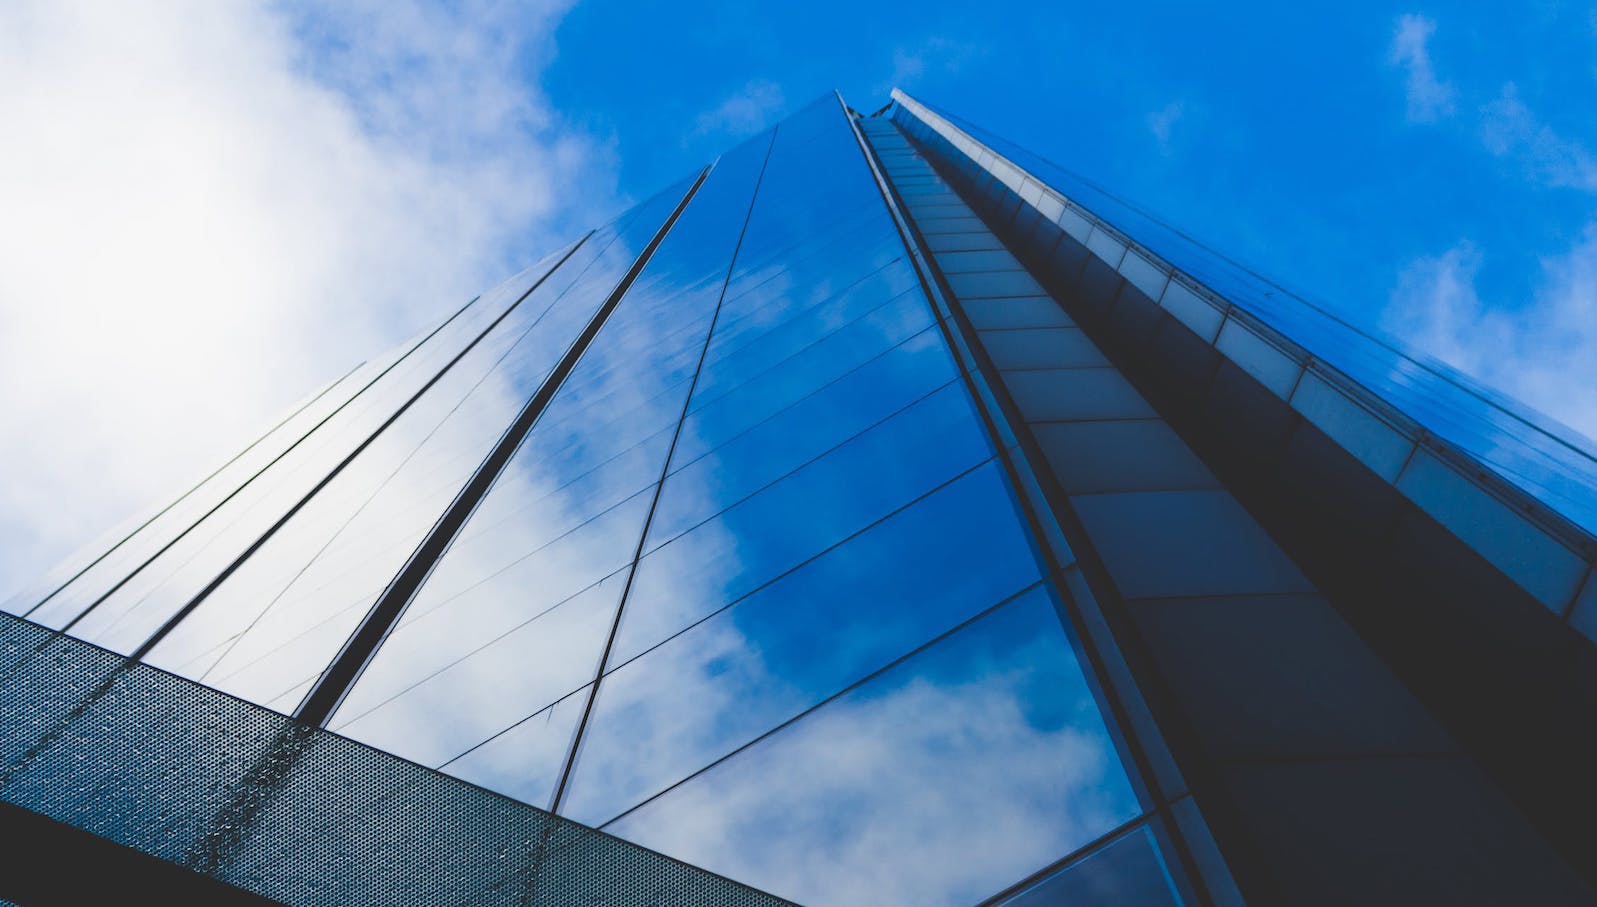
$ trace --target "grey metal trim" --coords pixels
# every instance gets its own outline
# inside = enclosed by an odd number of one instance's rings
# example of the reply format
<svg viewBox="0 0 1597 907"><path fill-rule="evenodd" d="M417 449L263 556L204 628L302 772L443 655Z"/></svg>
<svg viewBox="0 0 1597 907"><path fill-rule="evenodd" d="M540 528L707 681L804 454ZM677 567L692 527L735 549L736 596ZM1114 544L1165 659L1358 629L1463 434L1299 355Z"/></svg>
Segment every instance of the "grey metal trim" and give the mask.
<svg viewBox="0 0 1597 907"><path fill-rule="evenodd" d="M1098 606L1070 576L1080 574L1077 556L1068 543L996 391L988 382L985 355L950 301L953 296L917 226L905 209L897 188L857 122L850 120L853 133L913 264L937 322L955 359L1020 507L1056 595L1064 602L1069 622L1112 717L1111 730L1135 771L1129 773L1146 810L1137 821L1165 820L1187 880L1205 904L1210 902L1206 881L1170 815L1169 805L1179 792L1167 790L1155 761L1172 762L1169 751L1133 679L1128 690L1115 679L1128 673L1110 669L1108 662L1125 663L1111 634L1094 632L1094 626L1104 626L1101 616L1095 619L1080 612ZM1143 721L1132 718L1133 709L1144 715ZM1011 888L994 897L1010 895Z"/></svg>
<svg viewBox="0 0 1597 907"><path fill-rule="evenodd" d="M1386 400L1302 348L1296 342L1170 263L905 93L895 88L891 95L902 113L941 137L1088 249L1161 307L1206 340L1227 360L1260 380L1300 414L1456 535L1485 540L1481 522L1492 521L1496 537L1526 540L1544 555L1537 563L1525 564L1520 551L1495 548L1489 541L1471 546L1544 605L1568 619L1597 561L1597 538L1455 445L1428 432ZM1454 490L1446 507L1437 495L1426 494L1435 482L1449 483ZM1412 474L1416 461L1440 470L1423 483ZM1460 507L1459 494L1474 496ZM1422 450L1433 456L1415 457Z"/></svg>

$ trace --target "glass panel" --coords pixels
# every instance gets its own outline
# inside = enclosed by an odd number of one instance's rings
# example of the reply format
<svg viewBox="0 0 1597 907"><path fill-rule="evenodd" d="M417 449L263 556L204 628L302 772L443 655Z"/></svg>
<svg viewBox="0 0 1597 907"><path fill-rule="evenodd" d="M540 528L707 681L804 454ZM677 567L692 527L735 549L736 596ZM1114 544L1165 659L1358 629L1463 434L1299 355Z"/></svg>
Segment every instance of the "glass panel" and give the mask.
<svg viewBox="0 0 1597 907"><path fill-rule="evenodd" d="M769 133L723 158L529 433L329 724L336 731L431 765L443 764L489 739L508 734L472 758L471 765L487 765L501 749L520 747L530 730L506 731L526 724L524 718L592 683L686 397L720 298L769 144ZM527 766L530 775L558 777L565 753L563 739L552 766Z"/></svg>
<svg viewBox="0 0 1597 907"><path fill-rule="evenodd" d="M532 285L567 254L569 246L550 255L496 287L434 329L366 364L342 384L338 395L327 395L274 432L269 444L261 444L185 498L105 560L88 570L33 617L51 626L61 627L98 601L116 595L125 604L119 583L146 569L167 573L215 536L229 532L257 502L268 513L285 511L428 381L463 348L519 300ZM141 566L159 556L161 562Z"/></svg>
<svg viewBox="0 0 1597 907"><path fill-rule="evenodd" d="M987 608L1038 581L1038 567L995 464L968 474L622 666L603 681L562 814L596 826L829 697Z"/></svg>
<svg viewBox="0 0 1597 907"><path fill-rule="evenodd" d="M613 822L604 830L782 896L812 904L972 904L998 892L1139 815L1138 803L1046 588L1037 588Z"/></svg>
<svg viewBox="0 0 1597 907"><path fill-rule="evenodd" d="M1122 907L1129 904L1138 907L1180 907L1183 903L1152 829L1143 825L1048 876L1026 890L998 903L1004 907Z"/></svg>
<svg viewBox="0 0 1597 907"><path fill-rule="evenodd" d="M1314 588L1268 534L1228 492L1216 490L1087 494L1071 500L1090 539L1121 594L1126 598L1180 596L1314 592Z"/></svg>
<svg viewBox="0 0 1597 907"><path fill-rule="evenodd" d="M655 544L674 537L893 416L957 377L956 369L935 329L925 327L846 374L817 388L714 449L694 458L674 457L671 495L664 495L651 523L651 539ZM684 435L696 429L705 416L716 416L702 411L684 427ZM919 297L905 297L903 305L925 309ZM808 390L808 386L795 381L786 386ZM786 388L762 382L767 389L780 391ZM813 380L829 377L823 372L809 377ZM893 333L877 342L887 342Z"/></svg>
<svg viewBox="0 0 1597 907"><path fill-rule="evenodd" d="M764 367L737 384L729 379L701 381L673 462L683 465L802 400L808 394L859 369L898 344L906 343L928 329L932 320L919 293L907 291L876 306L865 315L834 326L839 314L830 306L804 319L828 322L831 331L820 336L816 342L785 358L765 358ZM719 363L706 363L706 371L719 371ZM763 345L753 344L749 352L757 354Z"/></svg>
<svg viewBox="0 0 1597 907"><path fill-rule="evenodd" d="M506 729L441 766L450 774L527 803L547 808L553 797L565 759L589 695L589 687L584 687Z"/></svg>
<svg viewBox="0 0 1597 907"><path fill-rule="evenodd" d="M658 196L587 245L487 335L281 528L149 655L153 663L272 707L285 708L277 698L322 667L480 462L682 195ZM143 593L125 619L100 636L123 646L135 646L233 560L239 548L214 543L157 586L122 590ZM283 516L288 502L273 498L271 511L245 514L227 540L242 547Z"/></svg>
<svg viewBox="0 0 1597 907"><path fill-rule="evenodd" d="M368 378L381 368L371 363L364 363L293 406L272 428L176 499L169 498L141 510L76 551L42 576L35 578L0 606L0 610L24 616L48 603L69 582L108 559L127 561L129 549L148 548L152 538L166 540L182 517L169 512L181 509L192 513L195 502L226 494L247 481L254 469L280 453L312 424L357 393Z"/></svg>
<svg viewBox="0 0 1597 907"><path fill-rule="evenodd" d="M84 575L34 617L53 626L63 625L96 601L102 601L73 632L114 647L124 644L103 635L129 606L196 557L214 550L207 562L230 560L384 423L400 405L422 387L468 343L527 291L529 284L548 270L546 266L523 273L485 296L387 372L375 382L292 447L269 469L234 494L225 494L191 532L180 529L172 539L150 535L148 549L131 547L120 553L125 559L114 563L109 559ZM130 576L123 569L138 568L147 558L155 558ZM196 569L207 580L216 575Z"/></svg>
<svg viewBox="0 0 1597 907"><path fill-rule="evenodd" d="M654 550L640 562L622 621L612 658L626 660L903 506L987 459L992 453L961 384L950 384L710 519L668 542L650 537ZM668 495L704 499L705 490L687 484L691 476L678 475L668 480L660 498L663 507Z"/></svg>

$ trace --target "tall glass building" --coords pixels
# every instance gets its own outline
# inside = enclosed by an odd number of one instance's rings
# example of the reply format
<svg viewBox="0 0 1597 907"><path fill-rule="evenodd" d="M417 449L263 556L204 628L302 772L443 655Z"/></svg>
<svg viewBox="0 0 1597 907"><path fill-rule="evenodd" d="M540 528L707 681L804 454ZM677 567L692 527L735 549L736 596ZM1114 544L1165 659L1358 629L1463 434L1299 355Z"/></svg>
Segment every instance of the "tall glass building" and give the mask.
<svg viewBox="0 0 1597 907"><path fill-rule="evenodd" d="M1597 467L1591 442L1437 364L1354 327L1085 181L898 92L891 106L865 117L828 96L453 312L440 325L324 388L175 502L132 520L7 603L0 619L0 824L8 839L0 899L71 902L101 884L211 902L398 904L1236 905L1593 904L1597 890L1590 824L1597 802Z"/></svg>

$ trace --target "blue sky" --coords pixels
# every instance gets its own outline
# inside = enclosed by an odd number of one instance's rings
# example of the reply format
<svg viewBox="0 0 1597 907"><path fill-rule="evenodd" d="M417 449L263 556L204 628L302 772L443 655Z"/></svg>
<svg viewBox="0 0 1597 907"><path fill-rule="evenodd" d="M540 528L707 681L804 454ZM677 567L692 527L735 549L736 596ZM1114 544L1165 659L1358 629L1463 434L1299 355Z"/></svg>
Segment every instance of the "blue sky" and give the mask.
<svg viewBox="0 0 1597 907"><path fill-rule="evenodd" d="M897 85L1135 200L1225 252L1597 435L1597 267L1597 8L1570 4L1259 4L1230 6L931 2L778 4L357 0L341 4L19 0L0 9L0 114L20 141L0 153L0 448L0 593L136 508L171 496L245 443L289 403L581 231L833 88L868 112Z"/></svg>
<svg viewBox="0 0 1597 907"><path fill-rule="evenodd" d="M543 80L554 106L615 137L623 192L655 185L831 86L869 112L895 83L1151 208L1169 221L1375 327L1384 328L1597 434L1592 386L1559 388L1564 377L1597 378L1580 360L1597 339L1597 241L1593 235L1597 129L1597 8L1572 4L1216 5L987 3L811 4L785 13L730 3L701 5L690 23L670 8L584 3L567 14L555 35L561 54ZM608 48L626 64L594 68L585 63ZM1577 366L1541 374L1542 358Z"/></svg>

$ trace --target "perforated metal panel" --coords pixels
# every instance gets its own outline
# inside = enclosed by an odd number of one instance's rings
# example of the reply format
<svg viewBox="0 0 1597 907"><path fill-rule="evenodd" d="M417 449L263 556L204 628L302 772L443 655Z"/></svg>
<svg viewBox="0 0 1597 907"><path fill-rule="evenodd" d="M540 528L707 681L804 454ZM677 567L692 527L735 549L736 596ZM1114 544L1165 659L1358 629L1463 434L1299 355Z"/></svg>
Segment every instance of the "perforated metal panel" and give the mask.
<svg viewBox="0 0 1597 907"><path fill-rule="evenodd" d="M336 735L301 726L273 712L7 615L0 615L0 758L0 799L131 848L178 863L245 890L291 904L404 904L695 905L734 907L787 903L774 897Z"/></svg>

